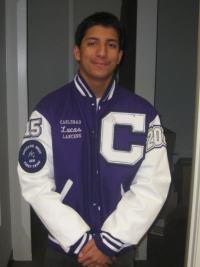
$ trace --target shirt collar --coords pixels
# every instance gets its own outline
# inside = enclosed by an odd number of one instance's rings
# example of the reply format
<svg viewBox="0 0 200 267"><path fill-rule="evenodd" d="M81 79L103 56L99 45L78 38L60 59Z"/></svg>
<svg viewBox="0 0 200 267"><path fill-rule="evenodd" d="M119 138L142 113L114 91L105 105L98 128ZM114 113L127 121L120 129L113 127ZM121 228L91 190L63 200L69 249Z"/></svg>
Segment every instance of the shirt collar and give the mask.
<svg viewBox="0 0 200 267"><path fill-rule="evenodd" d="M94 94L82 76L79 71L79 73L74 77L74 82L77 89L82 96L90 98L96 98ZM100 99L104 102L109 100L113 97L117 84L115 78L113 77L104 94L102 98Z"/></svg>

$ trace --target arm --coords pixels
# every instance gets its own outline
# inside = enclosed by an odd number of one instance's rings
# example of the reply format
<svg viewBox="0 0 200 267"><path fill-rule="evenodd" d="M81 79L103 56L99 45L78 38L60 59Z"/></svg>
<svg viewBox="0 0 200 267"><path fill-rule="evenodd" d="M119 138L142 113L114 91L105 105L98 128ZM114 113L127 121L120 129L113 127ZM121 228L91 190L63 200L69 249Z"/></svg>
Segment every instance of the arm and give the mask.
<svg viewBox="0 0 200 267"><path fill-rule="evenodd" d="M89 239L89 236L86 231L89 231L89 227L76 211L70 207L63 204L61 195L55 191L55 187L52 150L51 128L47 120L39 112L34 111L27 125L27 129L19 157L20 164L18 164L18 173L23 197L29 202L45 226L51 234L66 252L69 252L71 246L77 243L73 248L73 249L77 254L82 246L86 244ZM32 161L35 161L35 166L31 163L29 164L30 155L32 155Z"/></svg>
<svg viewBox="0 0 200 267"><path fill-rule="evenodd" d="M168 192L171 178L168 163L165 140L163 135L162 138L161 143L156 143L152 137L157 137L153 133L154 129L160 130L162 133L162 130L158 116L157 116L153 122L149 126L149 137L147 140L147 146L145 158L142 163L129 189L122 197L116 208L103 224L101 233L95 236L95 241L98 248L105 254L111 257L125 247L137 244L139 241L149 228L155 219L163 205L166 199Z"/></svg>

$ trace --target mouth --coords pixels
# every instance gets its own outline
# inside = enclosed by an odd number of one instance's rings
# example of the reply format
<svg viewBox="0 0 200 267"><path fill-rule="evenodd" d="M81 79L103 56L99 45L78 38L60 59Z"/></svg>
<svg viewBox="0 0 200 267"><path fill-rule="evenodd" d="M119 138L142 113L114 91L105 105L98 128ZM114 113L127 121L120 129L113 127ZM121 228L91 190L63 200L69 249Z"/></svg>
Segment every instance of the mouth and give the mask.
<svg viewBox="0 0 200 267"><path fill-rule="evenodd" d="M99 67L103 67L109 65L107 62L92 62L93 64Z"/></svg>

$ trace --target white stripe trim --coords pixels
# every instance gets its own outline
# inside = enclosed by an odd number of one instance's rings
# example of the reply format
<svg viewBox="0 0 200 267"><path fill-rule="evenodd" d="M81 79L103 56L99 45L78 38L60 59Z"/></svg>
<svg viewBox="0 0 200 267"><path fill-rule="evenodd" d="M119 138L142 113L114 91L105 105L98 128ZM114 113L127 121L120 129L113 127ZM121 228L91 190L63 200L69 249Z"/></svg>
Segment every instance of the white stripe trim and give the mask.
<svg viewBox="0 0 200 267"><path fill-rule="evenodd" d="M69 191L73 184L72 180L68 179L68 180L65 185L63 189L60 194L61 194L61 199L63 200Z"/></svg>
<svg viewBox="0 0 200 267"><path fill-rule="evenodd" d="M119 246L120 247L124 246L123 245L122 243L116 240L109 235L105 233L101 233L101 237L104 238L104 236L112 242Z"/></svg>
<svg viewBox="0 0 200 267"><path fill-rule="evenodd" d="M107 242L108 241L103 239L103 243L108 247L114 251L117 252L120 250L118 249L117 249L109 243Z"/></svg>
<svg viewBox="0 0 200 267"><path fill-rule="evenodd" d="M114 81L112 87L109 94L108 100L110 100L112 97L114 93L116 83L114 79Z"/></svg>
<svg viewBox="0 0 200 267"><path fill-rule="evenodd" d="M76 254L78 254L80 251L82 247L85 242L87 237L87 233L85 233L83 237L81 242L77 248L74 252Z"/></svg>
<svg viewBox="0 0 200 267"><path fill-rule="evenodd" d="M104 103L106 100L110 100L111 99L113 95L115 90L115 86L116 84L115 79L110 90L107 96L103 101Z"/></svg>
<svg viewBox="0 0 200 267"><path fill-rule="evenodd" d="M76 76L77 78L78 76L79 75L75 76L74 81L76 86L78 90L81 94L81 95L86 96L86 95L82 89L78 84L76 80Z"/></svg>
<svg viewBox="0 0 200 267"><path fill-rule="evenodd" d="M81 80L79 76L78 75L78 79L83 88L85 89L88 94L89 97L93 97L88 90Z"/></svg>

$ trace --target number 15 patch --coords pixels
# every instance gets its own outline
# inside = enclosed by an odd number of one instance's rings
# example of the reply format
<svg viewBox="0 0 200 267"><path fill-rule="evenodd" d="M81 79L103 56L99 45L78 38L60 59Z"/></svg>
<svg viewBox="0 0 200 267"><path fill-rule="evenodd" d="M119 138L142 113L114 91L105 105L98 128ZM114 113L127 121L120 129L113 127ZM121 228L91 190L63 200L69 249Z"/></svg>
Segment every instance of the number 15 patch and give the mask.
<svg viewBox="0 0 200 267"><path fill-rule="evenodd" d="M39 137L41 135L42 131L41 125L42 123L42 118L39 118L35 119L30 119L27 124L26 129L25 136L23 137L27 138L34 137L32 138L36 137Z"/></svg>
<svg viewBox="0 0 200 267"><path fill-rule="evenodd" d="M46 152L44 146L39 142L35 140L32 140L25 142L22 146L19 153L19 161L20 165L24 171L31 173L33 173L37 172L42 169L46 161Z"/></svg>

